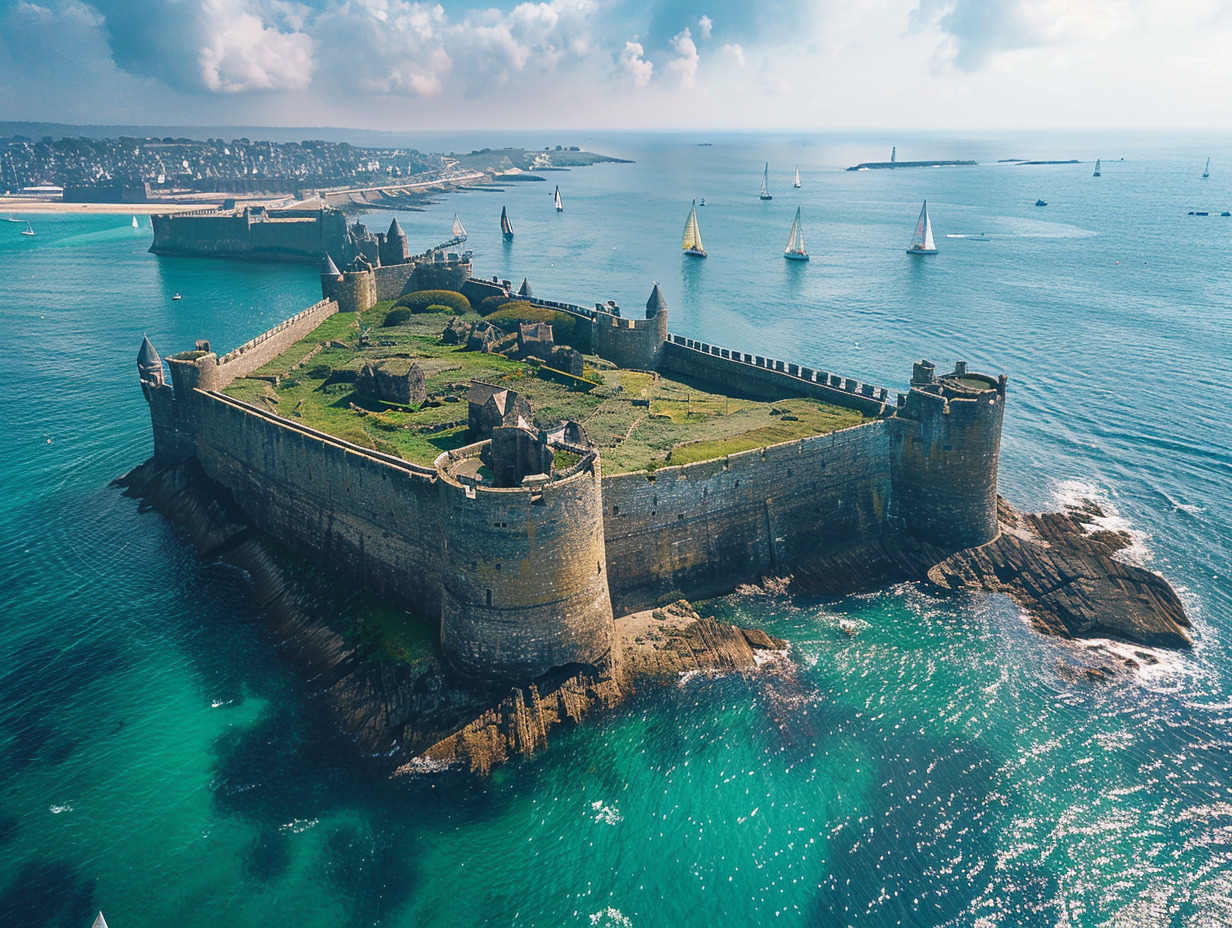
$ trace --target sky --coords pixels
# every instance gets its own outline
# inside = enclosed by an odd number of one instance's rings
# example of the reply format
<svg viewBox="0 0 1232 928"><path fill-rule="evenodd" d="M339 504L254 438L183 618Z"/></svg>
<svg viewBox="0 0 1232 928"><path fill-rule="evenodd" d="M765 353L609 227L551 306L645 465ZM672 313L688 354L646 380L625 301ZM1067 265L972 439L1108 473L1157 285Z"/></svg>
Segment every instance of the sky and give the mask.
<svg viewBox="0 0 1232 928"><path fill-rule="evenodd" d="M1227 0L559 0L500 4L375 0L0 0L0 119L99 124L319 126L399 130L508 128L649 129L810 129L1227 128L1232 95L1232 3Z"/></svg>

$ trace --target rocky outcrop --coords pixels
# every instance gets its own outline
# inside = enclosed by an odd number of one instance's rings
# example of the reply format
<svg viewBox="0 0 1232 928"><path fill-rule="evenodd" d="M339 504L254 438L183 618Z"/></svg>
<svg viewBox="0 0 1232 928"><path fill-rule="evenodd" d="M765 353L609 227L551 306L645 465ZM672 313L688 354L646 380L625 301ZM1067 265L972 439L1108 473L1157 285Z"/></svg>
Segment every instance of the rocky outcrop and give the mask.
<svg viewBox="0 0 1232 928"><path fill-rule="evenodd" d="M981 589L1011 595L1026 609L1036 627L1049 634L1070 638L1106 637L1153 646L1180 648L1191 646L1190 624L1179 597L1163 577L1114 557L1132 543L1128 533L1099 528L1097 522L1106 514L1092 501L1060 513L1020 514L1004 500L998 501L1001 532L998 538L987 544L951 555L928 570L928 580L942 590Z"/></svg>
<svg viewBox="0 0 1232 928"><path fill-rule="evenodd" d="M999 537L983 545L954 552L905 537L886 538L833 555L801 563L793 569L792 586L796 591L835 596L874 589L891 582L925 581L936 591L980 590L1010 595L1024 607L1034 626L1042 632L1065 638L1112 638L1143 645L1182 648L1191 646L1190 624L1178 595L1163 577L1115 557L1132 543L1129 534L1100 528L1097 523L1105 513L1091 500L1061 513L1021 514L1003 498L998 499Z"/></svg>

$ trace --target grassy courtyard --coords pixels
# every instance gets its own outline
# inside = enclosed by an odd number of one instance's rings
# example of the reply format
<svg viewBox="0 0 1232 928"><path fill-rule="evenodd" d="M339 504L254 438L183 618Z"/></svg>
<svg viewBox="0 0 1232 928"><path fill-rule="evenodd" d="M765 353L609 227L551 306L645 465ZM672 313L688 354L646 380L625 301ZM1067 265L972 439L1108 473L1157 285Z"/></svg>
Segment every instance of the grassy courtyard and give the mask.
<svg viewBox="0 0 1232 928"><path fill-rule="evenodd" d="M792 398L770 403L724 397L663 375L614 369L597 358L587 357L584 377L597 385L585 393L541 376L537 365L442 344L441 333L449 317L435 313L416 315L396 326L382 326L391 304L386 301L359 315L337 314L261 369L230 384L225 393L356 444L402 457L407 461L429 465L442 452L472 442L467 426L467 392L472 378L514 389L530 401L538 426L569 418L582 424L591 442L601 449L604 473L625 473L716 458L736 452L841 429L865 421L863 414L812 399ZM417 409L386 408L358 397L344 375L369 359L414 358L424 371L429 401ZM357 348L361 330L367 330L369 345ZM462 317L470 323L483 318L476 314Z"/></svg>

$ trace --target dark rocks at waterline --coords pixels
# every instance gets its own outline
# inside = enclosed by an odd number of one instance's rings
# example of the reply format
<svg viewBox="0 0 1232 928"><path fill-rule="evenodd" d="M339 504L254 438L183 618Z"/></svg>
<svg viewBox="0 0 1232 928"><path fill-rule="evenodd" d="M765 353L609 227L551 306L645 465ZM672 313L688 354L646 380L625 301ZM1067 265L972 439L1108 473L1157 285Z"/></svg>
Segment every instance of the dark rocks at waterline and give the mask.
<svg viewBox="0 0 1232 928"><path fill-rule="evenodd" d="M1098 505L1089 501L1060 513L1021 514L1002 499L998 508L1002 534L990 544L956 553L929 569L928 580L941 590L978 589L1009 594L1025 608L1035 626L1045 633L1066 638L1111 638L1156 647L1187 648L1192 644L1191 625L1178 596L1164 577L1116 558L1133 543L1129 533L1100 528L1097 521L1106 515Z"/></svg>

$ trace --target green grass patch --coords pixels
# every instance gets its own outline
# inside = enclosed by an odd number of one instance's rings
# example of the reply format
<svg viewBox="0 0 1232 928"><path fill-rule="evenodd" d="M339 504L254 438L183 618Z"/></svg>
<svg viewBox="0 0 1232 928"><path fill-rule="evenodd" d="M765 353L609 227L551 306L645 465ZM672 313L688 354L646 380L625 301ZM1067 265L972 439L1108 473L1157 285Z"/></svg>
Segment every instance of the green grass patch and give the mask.
<svg viewBox="0 0 1232 928"><path fill-rule="evenodd" d="M474 440L468 431L466 393L473 378L519 391L530 401L537 424L544 428L559 420L577 420L602 454L604 473L617 474L718 458L744 450L829 432L865 421L862 414L810 399L794 398L771 403L731 398L649 372L603 369L603 381L582 392L537 375L543 368L502 357L441 344L444 315L412 314L402 323L388 328L381 324L395 307L393 301L383 301L360 315L336 315L255 374L282 376L278 388L255 376L234 381L225 392L276 414L365 447L396 455L413 463L430 466L440 453L469 444ZM429 402L419 409L386 409L370 403L364 409L349 380L365 360L413 358L424 370ZM360 326L368 331L368 347L357 348ZM321 347L332 340L347 347ZM310 361L290 370L319 348ZM465 317L469 322L481 318L473 312Z"/></svg>

